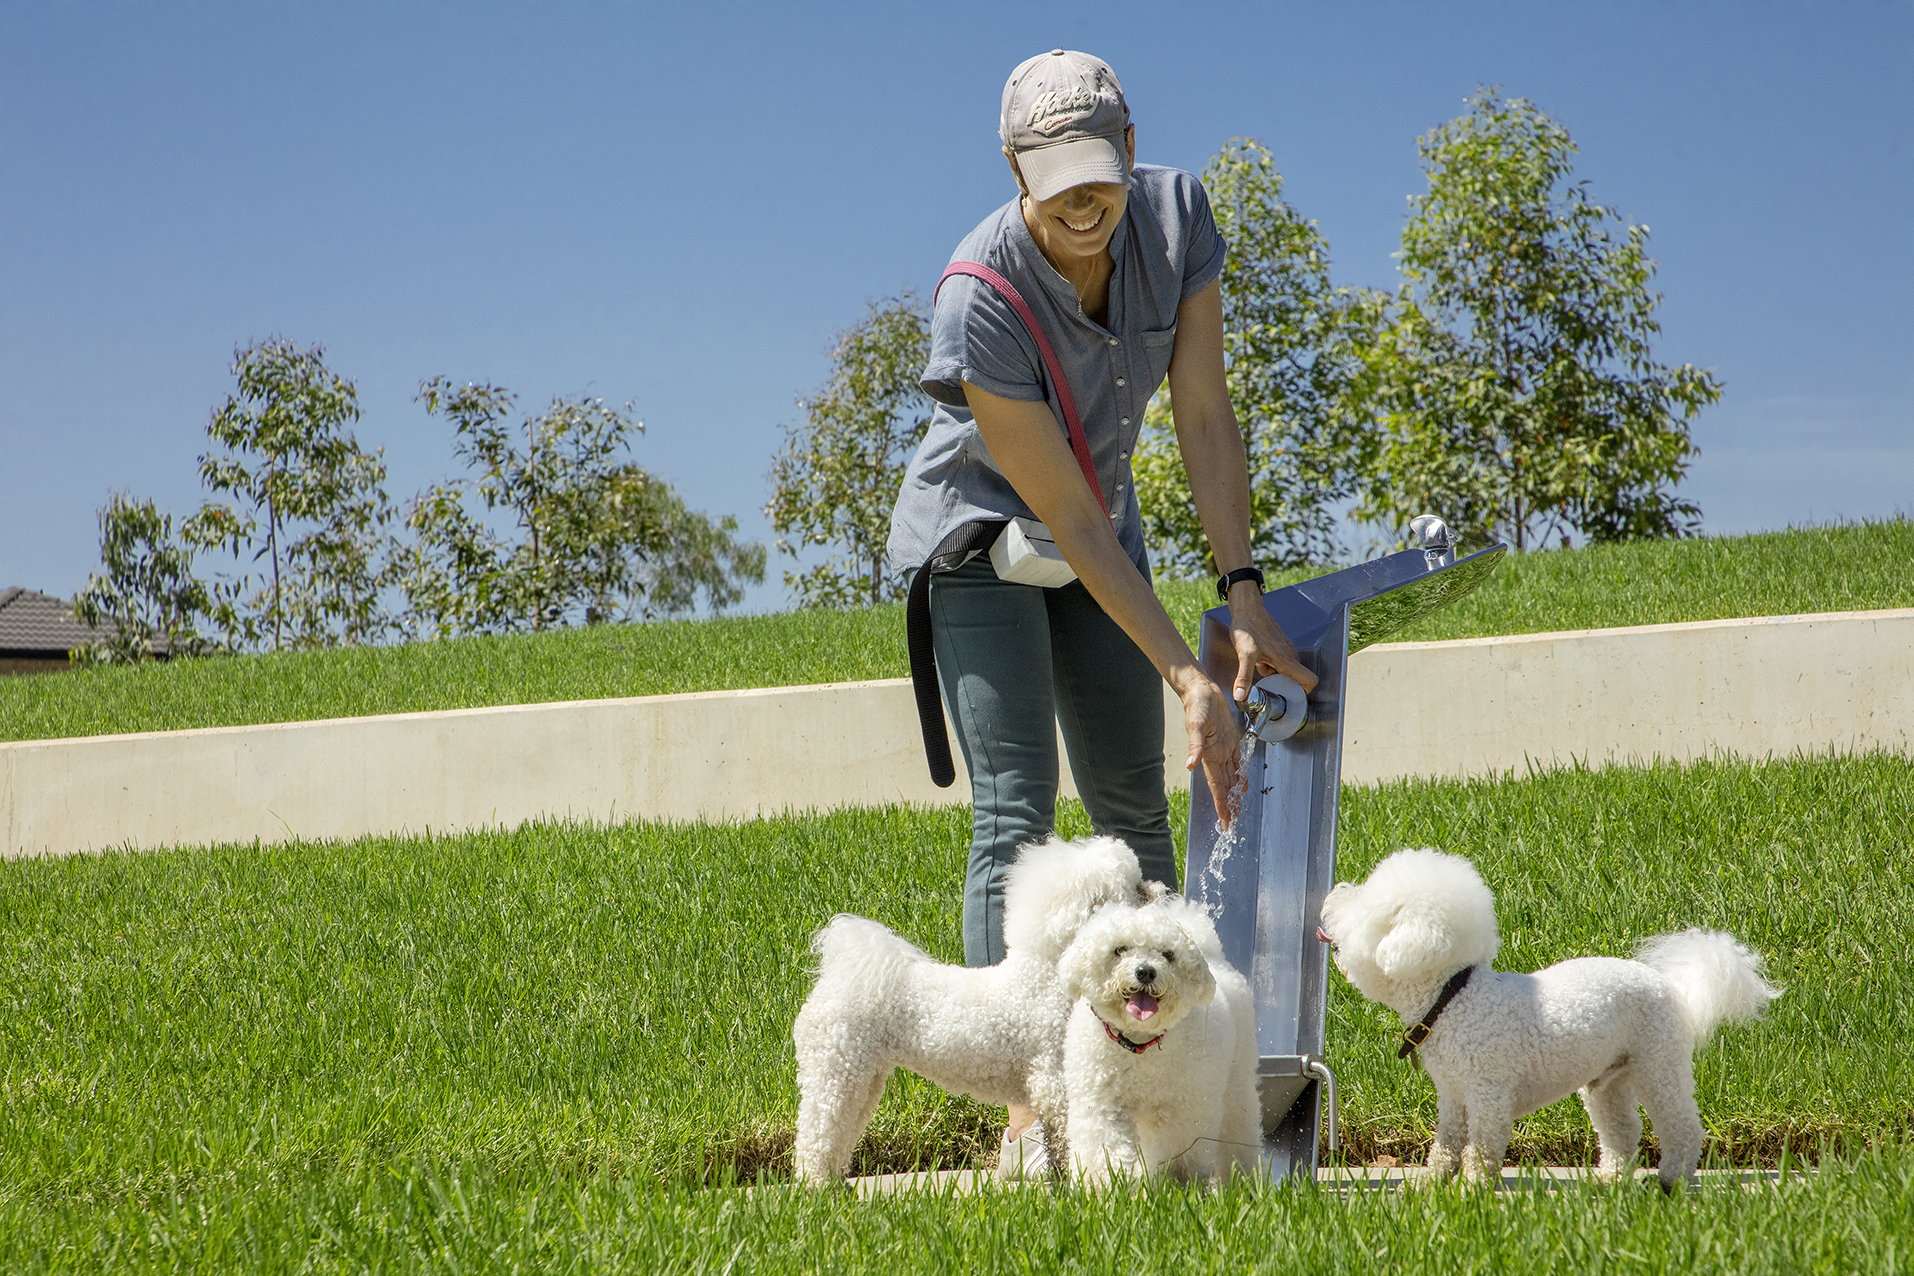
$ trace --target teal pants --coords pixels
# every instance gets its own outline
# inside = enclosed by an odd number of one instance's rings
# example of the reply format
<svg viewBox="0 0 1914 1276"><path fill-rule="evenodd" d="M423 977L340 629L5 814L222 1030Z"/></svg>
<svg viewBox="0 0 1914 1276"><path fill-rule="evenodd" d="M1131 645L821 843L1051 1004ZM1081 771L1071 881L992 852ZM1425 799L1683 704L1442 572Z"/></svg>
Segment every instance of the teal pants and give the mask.
<svg viewBox="0 0 1914 1276"><path fill-rule="evenodd" d="M973 833L965 885L963 927L966 964L985 967L1003 960L1003 877L1022 846L1052 834L1059 779L1056 733L1060 726L1074 779L1096 832L1124 839L1136 851L1145 879L1178 884L1164 778L1162 680L1155 667L1077 581L1054 590L999 581L985 553L960 568L931 579L930 604L938 678L973 785Z"/></svg>

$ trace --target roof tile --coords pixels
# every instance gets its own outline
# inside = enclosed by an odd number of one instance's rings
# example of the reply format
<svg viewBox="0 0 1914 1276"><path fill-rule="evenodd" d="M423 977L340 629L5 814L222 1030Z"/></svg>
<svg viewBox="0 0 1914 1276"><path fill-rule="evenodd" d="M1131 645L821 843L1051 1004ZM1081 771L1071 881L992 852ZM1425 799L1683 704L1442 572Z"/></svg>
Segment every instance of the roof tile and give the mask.
<svg viewBox="0 0 1914 1276"><path fill-rule="evenodd" d="M20 587L11 587L0 591L0 655L56 655L97 641L100 631L80 623L75 617L72 602Z"/></svg>

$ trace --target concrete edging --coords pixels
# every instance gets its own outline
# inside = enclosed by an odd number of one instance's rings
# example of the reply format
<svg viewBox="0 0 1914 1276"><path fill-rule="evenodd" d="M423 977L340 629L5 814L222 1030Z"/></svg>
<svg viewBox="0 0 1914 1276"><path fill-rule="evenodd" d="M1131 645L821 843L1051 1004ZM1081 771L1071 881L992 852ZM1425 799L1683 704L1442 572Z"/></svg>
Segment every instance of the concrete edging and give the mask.
<svg viewBox="0 0 1914 1276"><path fill-rule="evenodd" d="M929 782L907 679L816 686L498 707L335 720L0 744L0 857L252 841L271 842L515 825L536 817L738 819L785 811L900 802L969 802L967 778L942 791ZM1375 646L1351 658L1343 772L1346 782L1369 783L1406 776L1491 774L1535 763L1686 759L1722 752L1757 758L1812 750L1914 752L1914 609L1779 617ZM1167 782L1181 787L1186 743L1178 704L1165 687Z"/></svg>

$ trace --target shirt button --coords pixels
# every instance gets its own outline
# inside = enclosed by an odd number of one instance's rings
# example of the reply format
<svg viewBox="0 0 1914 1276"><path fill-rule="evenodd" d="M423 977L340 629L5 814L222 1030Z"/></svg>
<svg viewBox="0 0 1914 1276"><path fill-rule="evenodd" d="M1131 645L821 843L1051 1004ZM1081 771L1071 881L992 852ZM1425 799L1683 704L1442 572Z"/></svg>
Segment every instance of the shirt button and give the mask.
<svg viewBox="0 0 1914 1276"><path fill-rule="evenodd" d="M1114 338L1108 338L1108 345L1114 347L1120 344L1118 339Z"/></svg>
<svg viewBox="0 0 1914 1276"><path fill-rule="evenodd" d="M1124 386L1126 383L1124 378L1120 377L1116 379L1116 385L1120 387Z"/></svg>
<svg viewBox="0 0 1914 1276"><path fill-rule="evenodd" d="M1120 423L1125 426L1130 425L1130 418L1126 417L1122 417Z"/></svg>

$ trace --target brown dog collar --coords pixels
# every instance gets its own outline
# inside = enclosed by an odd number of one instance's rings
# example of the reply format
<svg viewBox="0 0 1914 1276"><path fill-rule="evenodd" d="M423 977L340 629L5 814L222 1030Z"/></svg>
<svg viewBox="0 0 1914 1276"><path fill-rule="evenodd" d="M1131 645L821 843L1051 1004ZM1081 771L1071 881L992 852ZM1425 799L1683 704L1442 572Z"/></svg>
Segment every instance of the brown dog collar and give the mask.
<svg viewBox="0 0 1914 1276"><path fill-rule="evenodd" d="M1419 1056L1415 1052L1428 1038L1438 1018L1469 981L1475 967L1471 966L1457 971L1448 979L1430 1010L1416 1023L1403 1033L1403 1042L1398 1051L1398 1059L1410 1058L1417 1068L1421 1066Z"/></svg>

